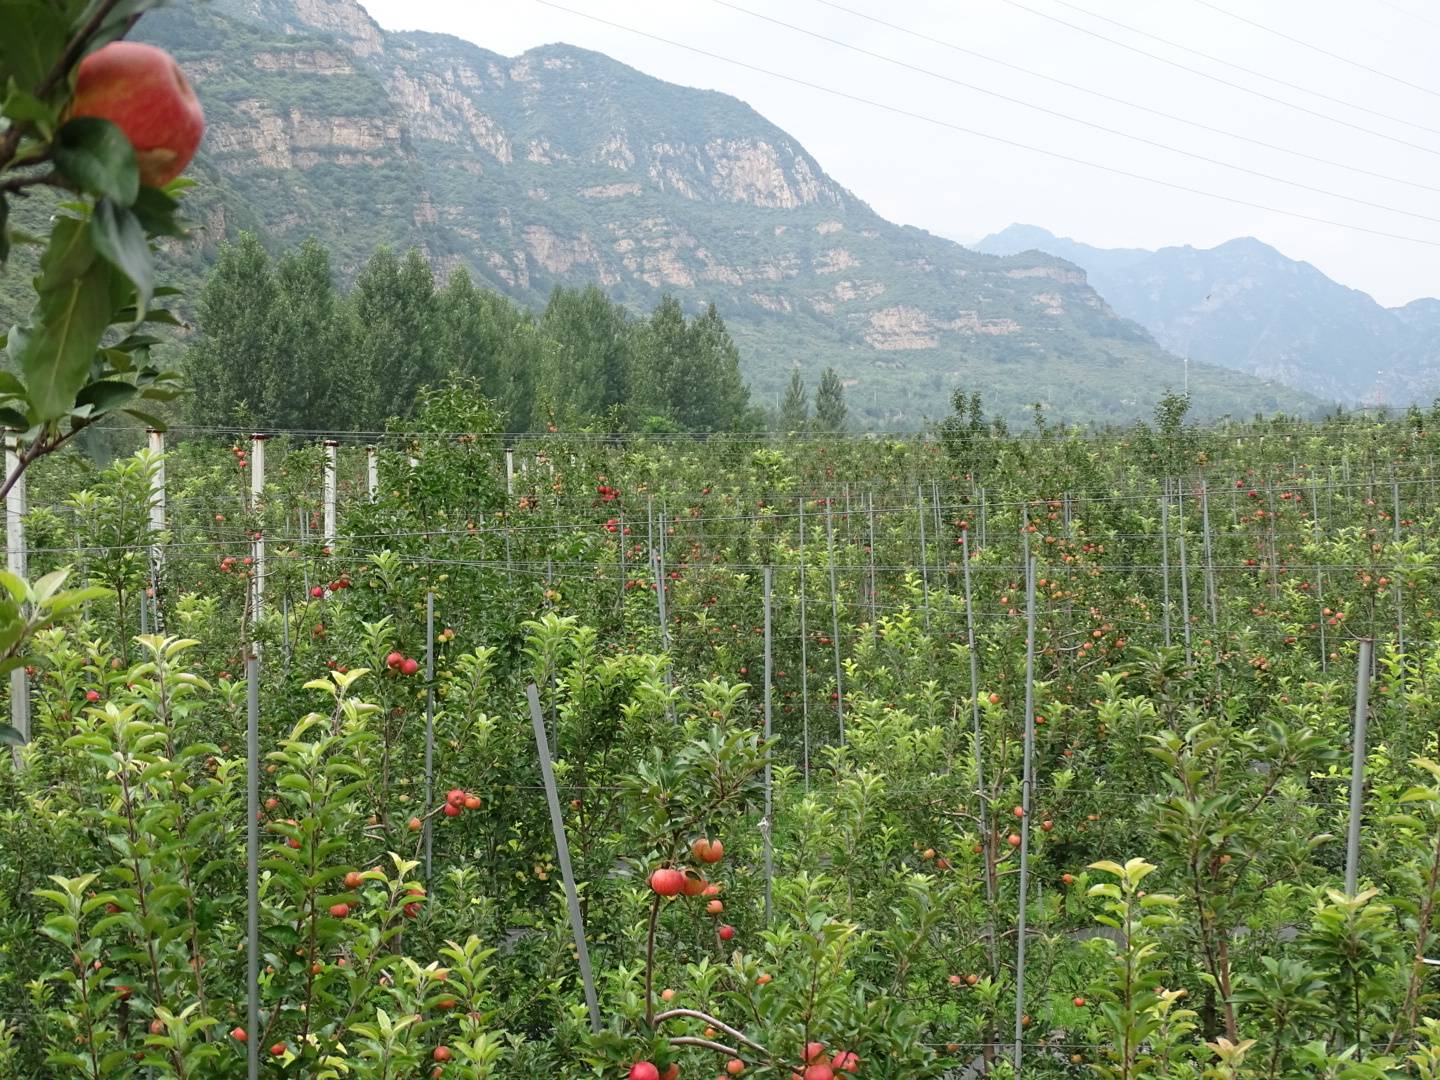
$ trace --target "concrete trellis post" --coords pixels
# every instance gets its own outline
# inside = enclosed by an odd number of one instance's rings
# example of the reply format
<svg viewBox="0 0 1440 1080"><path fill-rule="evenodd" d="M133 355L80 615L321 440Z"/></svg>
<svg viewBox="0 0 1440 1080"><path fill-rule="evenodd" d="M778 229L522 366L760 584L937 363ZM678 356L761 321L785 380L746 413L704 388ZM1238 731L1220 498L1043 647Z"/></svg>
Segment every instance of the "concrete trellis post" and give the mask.
<svg viewBox="0 0 1440 1080"><path fill-rule="evenodd" d="M166 527L166 511L165 435L161 430L149 429L147 433L148 448L154 460L150 481L149 527L153 538L151 548L151 561L152 579L158 575L163 559L163 548L158 538Z"/></svg>
<svg viewBox="0 0 1440 1080"><path fill-rule="evenodd" d="M369 501L373 502L377 499L379 486L377 449L373 446L368 446L366 450L367 494Z"/></svg>
<svg viewBox="0 0 1440 1080"><path fill-rule="evenodd" d="M332 439L324 441L324 481L323 492L324 530L323 541L326 548L332 548L337 539L337 489L338 441Z"/></svg>
<svg viewBox="0 0 1440 1080"><path fill-rule="evenodd" d="M249 511L256 516L261 510L265 480L265 444L269 436L257 433L251 435ZM258 621L262 611L266 571L265 562L265 540L262 527L258 523L253 531L252 548L252 603L251 620L253 625Z"/></svg>
<svg viewBox="0 0 1440 1080"><path fill-rule="evenodd" d="M514 480L515 472L514 451L513 447L506 447L504 452L506 485L507 496L513 496L514 490Z"/></svg>
<svg viewBox="0 0 1440 1080"><path fill-rule="evenodd" d="M24 533L23 517L26 511L26 478L21 469L17 443L12 440L6 444L6 477L17 477L6 496L6 533L7 567L8 571L23 579L28 577L27 557ZM10 674L11 724L23 739L28 739L30 727L29 681L23 666L18 666Z"/></svg>
<svg viewBox="0 0 1440 1080"><path fill-rule="evenodd" d="M1358 644L1355 702L1352 737L1352 761L1347 830L1347 846L1345 880L1346 896L1354 897L1357 888L1360 831L1363 806L1369 688L1373 648L1371 639L1361 639Z"/></svg>

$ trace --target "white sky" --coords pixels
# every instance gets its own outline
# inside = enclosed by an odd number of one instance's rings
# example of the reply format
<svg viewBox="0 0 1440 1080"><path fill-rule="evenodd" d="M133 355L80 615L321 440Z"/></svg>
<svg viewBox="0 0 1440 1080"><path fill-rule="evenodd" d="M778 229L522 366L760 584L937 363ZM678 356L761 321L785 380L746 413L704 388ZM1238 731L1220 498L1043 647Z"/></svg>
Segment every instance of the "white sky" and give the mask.
<svg viewBox="0 0 1440 1080"><path fill-rule="evenodd" d="M1254 209L1114 175L857 103L657 42L528 0L361 0L385 28L449 32L508 56L556 40L600 51L659 78L737 95L799 140L830 174L890 219L969 242L1018 220L1101 246L1212 245L1251 234L1392 306L1440 290L1440 0L835 0L849 8L980 54L1207 125L1381 175L1363 175L1163 119L869 22L814 0L723 0L918 67L1173 147L1392 209L1383 210L1213 165L1029 109L754 18L716 0L556 0L567 7L847 93L1048 150L1272 208ZM1277 104L1122 49L1021 9L1019 4L1419 148L1413 148ZM1291 89L1135 35L1096 18L1097 14L1304 88ZM1230 18L1210 3L1387 75L1372 73ZM1287 217L1277 209L1431 242L1423 244Z"/></svg>

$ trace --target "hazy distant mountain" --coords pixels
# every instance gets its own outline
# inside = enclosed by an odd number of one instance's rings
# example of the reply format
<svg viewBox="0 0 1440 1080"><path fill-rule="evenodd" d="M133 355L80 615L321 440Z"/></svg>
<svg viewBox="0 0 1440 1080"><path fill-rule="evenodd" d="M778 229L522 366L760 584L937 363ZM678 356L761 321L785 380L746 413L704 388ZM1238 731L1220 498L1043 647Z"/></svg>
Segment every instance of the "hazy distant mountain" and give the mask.
<svg viewBox="0 0 1440 1080"><path fill-rule="evenodd" d="M320 237L348 275L380 244L420 247L441 275L462 264L489 286L538 306L556 284L596 283L627 304L646 309L668 291L692 311L715 302L741 348L745 373L761 402L775 404L793 365L800 365L813 387L823 366L832 363L846 380L851 413L864 425L904 427L944 415L954 385L982 389L990 407L1014 416L1041 399L1055 418L1117 420L1148 414L1158 394L1182 381L1181 365L1135 323L1115 315L1071 264L1039 252L1001 259L884 219L826 173L797 140L733 97L662 82L595 52L553 44L510 58L447 35L385 32L355 0L216 0L167 6L143 19L138 34L172 49L193 79L211 122L199 162L200 270L218 238L257 226L277 245ZM1224 369L1191 367L1200 414L1314 409L1316 399Z"/></svg>
<svg viewBox="0 0 1440 1080"><path fill-rule="evenodd" d="M1221 365L1348 402L1427 403L1440 391L1440 300L1420 300L1398 309L1387 309L1362 292L1340 285L1306 262L1293 260L1254 238L1238 238L1211 249L1173 246L1156 251L1096 248L1029 225L1014 225L977 243L977 250L1004 256L1035 250L1065 258L1085 270L1090 283L1117 312L1145 326L1162 346L1184 357Z"/></svg>

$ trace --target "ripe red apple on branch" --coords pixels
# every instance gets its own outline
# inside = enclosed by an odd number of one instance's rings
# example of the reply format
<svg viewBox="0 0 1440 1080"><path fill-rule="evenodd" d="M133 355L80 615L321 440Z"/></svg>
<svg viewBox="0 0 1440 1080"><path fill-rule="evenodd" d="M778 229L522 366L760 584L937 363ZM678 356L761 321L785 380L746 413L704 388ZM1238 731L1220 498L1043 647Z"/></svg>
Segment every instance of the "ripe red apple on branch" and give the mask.
<svg viewBox="0 0 1440 1080"><path fill-rule="evenodd" d="M116 123L135 149L141 184L161 188L182 173L195 154L204 132L204 117L200 102L174 59L163 50L140 42L116 41L90 54L78 66L75 94L66 115L73 117L95 117Z"/></svg>

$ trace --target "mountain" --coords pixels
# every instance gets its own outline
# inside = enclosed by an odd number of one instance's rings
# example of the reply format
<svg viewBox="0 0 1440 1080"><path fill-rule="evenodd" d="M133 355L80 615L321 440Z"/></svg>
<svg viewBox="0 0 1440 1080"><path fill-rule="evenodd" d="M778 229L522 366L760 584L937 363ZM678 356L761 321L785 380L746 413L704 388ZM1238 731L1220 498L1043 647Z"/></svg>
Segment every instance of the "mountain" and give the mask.
<svg viewBox="0 0 1440 1080"><path fill-rule="evenodd" d="M1059 256L1085 269L1090 282L1117 312L1145 326L1162 346L1179 355L1224 366L1351 403L1402 405L1417 401L1428 403L1440 390L1440 300L1420 300L1398 309L1387 309L1362 292L1339 285L1309 263L1295 261L1254 238L1235 239L1211 249L1168 247L1156 251L1098 248L1027 225L1014 225L979 242L977 250L1007 257L1033 250Z"/></svg>
<svg viewBox="0 0 1440 1080"><path fill-rule="evenodd" d="M419 246L441 275L462 264L487 285L538 306L556 284L595 283L639 309L672 292L692 312L713 301L731 328L759 403L776 404L793 365L799 364L813 389L823 366L833 364L845 379L851 413L867 426L910 427L945 414L953 386L982 389L989 408L1014 417L1038 398L1058 420L1119 420L1149 413L1158 395L1184 378L1180 362L1102 300L1073 265L1038 251L998 258L884 219L824 171L796 140L733 97L658 81L598 53L556 44L507 58L451 36L383 31L354 0L219 0L169 5L143 19L137 34L176 54L206 106L209 127L198 166L197 243L183 256L199 267L223 237L256 227L277 247L315 235L331 248L341 272L351 275L377 245ZM1199 414L1314 410L1317 399L1222 368L1192 366L1190 378Z"/></svg>

